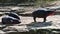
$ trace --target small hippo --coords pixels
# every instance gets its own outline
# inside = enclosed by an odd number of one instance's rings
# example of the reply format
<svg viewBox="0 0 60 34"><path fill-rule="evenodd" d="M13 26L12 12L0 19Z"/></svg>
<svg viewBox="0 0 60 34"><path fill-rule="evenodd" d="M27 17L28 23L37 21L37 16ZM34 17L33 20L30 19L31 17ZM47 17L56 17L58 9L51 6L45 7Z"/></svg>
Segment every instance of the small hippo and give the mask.
<svg viewBox="0 0 60 34"><path fill-rule="evenodd" d="M7 15L8 16L4 16L2 19L2 23L5 24L17 24L21 23L19 20L13 17L11 17Z"/></svg>
<svg viewBox="0 0 60 34"><path fill-rule="evenodd" d="M38 11L34 11L32 14L34 21L35 23L36 21L36 17L40 18L44 18L44 21L42 22L46 22L47 15L48 16L55 14L54 13L54 11L50 11L49 9L49 11L41 10L36 10Z"/></svg>
<svg viewBox="0 0 60 34"><path fill-rule="evenodd" d="M5 13L5 15L6 16L2 17L2 23L5 24L16 24L21 23L20 20L19 16L15 13L13 12L8 12L10 13Z"/></svg>

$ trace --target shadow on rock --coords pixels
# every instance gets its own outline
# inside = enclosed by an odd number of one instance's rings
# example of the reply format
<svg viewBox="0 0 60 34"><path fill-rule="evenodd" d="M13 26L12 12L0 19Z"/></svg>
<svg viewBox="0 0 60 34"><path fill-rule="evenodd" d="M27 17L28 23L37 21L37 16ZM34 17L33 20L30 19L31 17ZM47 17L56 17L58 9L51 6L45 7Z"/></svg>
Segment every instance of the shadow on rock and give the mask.
<svg viewBox="0 0 60 34"><path fill-rule="evenodd" d="M27 25L30 26L38 27L42 27L51 26L52 25L52 21L48 22L33 22Z"/></svg>

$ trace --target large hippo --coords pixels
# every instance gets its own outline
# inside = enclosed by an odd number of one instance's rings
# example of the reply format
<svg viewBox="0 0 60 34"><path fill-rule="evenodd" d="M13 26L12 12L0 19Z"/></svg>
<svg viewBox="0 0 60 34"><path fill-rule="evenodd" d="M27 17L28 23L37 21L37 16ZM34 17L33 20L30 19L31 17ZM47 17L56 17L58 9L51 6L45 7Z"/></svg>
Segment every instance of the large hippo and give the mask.
<svg viewBox="0 0 60 34"><path fill-rule="evenodd" d="M37 10L32 13L32 15L35 23L36 21L36 17L40 18L44 18L44 21L42 22L46 22L47 15L48 16L55 14L54 13L54 11L48 10L47 11L43 10Z"/></svg>

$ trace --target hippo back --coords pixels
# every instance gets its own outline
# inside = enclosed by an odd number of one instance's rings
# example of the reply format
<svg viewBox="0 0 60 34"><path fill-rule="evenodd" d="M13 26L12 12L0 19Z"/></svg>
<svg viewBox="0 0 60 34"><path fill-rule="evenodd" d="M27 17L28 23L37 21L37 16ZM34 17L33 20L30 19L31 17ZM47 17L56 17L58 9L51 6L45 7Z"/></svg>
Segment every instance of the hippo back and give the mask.
<svg viewBox="0 0 60 34"><path fill-rule="evenodd" d="M43 18L54 14L54 11L50 11L40 10L36 10L38 11L34 11L32 14L33 17L36 17Z"/></svg>
<svg viewBox="0 0 60 34"><path fill-rule="evenodd" d="M47 12L43 10L36 10L38 11L34 11L32 14L33 17L38 17L42 18L47 16Z"/></svg>
<svg viewBox="0 0 60 34"><path fill-rule="evenodd" d="M7 15L15 18L16 18L20 20L19 16L15 13L13 12L11 12Z"/></svg>

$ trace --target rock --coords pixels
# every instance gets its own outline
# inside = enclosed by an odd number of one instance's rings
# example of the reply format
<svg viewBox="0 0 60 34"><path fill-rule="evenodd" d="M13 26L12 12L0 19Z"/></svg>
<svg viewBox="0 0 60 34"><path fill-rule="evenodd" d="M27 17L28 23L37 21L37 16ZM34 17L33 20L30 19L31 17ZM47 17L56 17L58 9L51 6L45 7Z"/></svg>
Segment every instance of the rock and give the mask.
<svg viewBox="0 0 60 34"><path fill-rule="evenodd" d="M60 34L60 31L52 31L52 33L59 34Z"/></svg>
<svg viewBox="0 0 60 34"><path fill-rule="evenodd" d="M6 25L0 25L0 30L6 27Z"/></svg>
<svg viewBox="0 0 60 34"><path fill-rule="evenodd" d="M26 25L24 26L9 26L3 29L3 31L7 31L5 32L9 31L12 31L23 32L29 31Z"/></svg>
<svg viewBox="0 0 60 34"><path fill-rule="evenodd" d="M15 34L19 32L15 31L8 31L5 33L10 34Z"/></svg>
<svg viewBox="0 0 60 34"><path fill-rule="evenodd" d="M5 32L1 30L0 29L0 34L6 34L6 32Z"/></svg>
<svg viewBox="0 0 60 34"><path fill-rule="evenodd" d="M8 31L15 31L17 30L8 26L7 27L2 30L7 32Z"/></svg>
<svg viewBox="0 0 60 34"><path fill-rule="evenodd" d="M31 22L33 23L28 24L28 26L39 27L51 26L52 24L51 20L50 22L35 22L37 23Z"/></svg>

